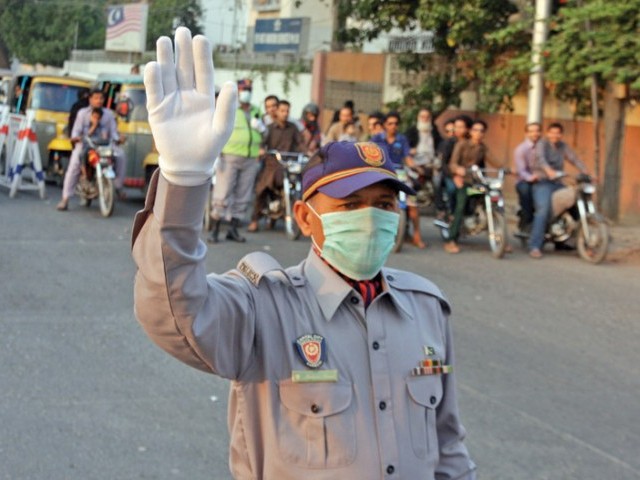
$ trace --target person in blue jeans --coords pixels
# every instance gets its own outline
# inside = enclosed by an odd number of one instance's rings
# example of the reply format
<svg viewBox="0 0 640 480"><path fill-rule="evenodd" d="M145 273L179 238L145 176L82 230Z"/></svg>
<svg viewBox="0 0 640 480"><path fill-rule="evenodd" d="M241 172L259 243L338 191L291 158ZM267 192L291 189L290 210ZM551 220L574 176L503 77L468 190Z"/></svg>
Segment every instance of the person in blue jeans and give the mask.
<svg viewBox="0 0 640 480"><path fill-rule="evenodd" d="M551 211L551 201L553 193L565 187L557 178L563 172L565 159L572 164L582 173L587 174L588 172L584 164L567 144L562 141L563 127L560 123L552 123L547 128L546 139L538 142L537 147L538 168L542 174L541 180L533 185L534 216L529 244L529 255L536 259L543 258L542 249L544 245L544 238Z"/></svg>

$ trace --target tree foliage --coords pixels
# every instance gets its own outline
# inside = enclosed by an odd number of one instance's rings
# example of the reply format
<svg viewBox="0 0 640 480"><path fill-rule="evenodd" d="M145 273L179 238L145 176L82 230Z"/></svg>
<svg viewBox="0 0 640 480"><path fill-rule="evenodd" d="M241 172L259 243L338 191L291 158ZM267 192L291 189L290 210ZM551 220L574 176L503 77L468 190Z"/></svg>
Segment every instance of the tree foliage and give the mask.
<svg viewBox="0 0 640 480"><path fill-rule="evenodd" d="M104 49L106 22L106 6L133 3L129 0L0 0L0 30L3 41L11 54L25 63L40 63L55 66L61 66L68 57L77 40L77 49ZM147 49L153 49L157 38L162 35L172 35L176 26L183 25L189 27L194 34L202 32L201 20L202 10L199 0L150 0L147 35Z"/></svg>
<svg viewBox="0 0 640 480"><path fill-rule="evenodd" d="M601 90L609 82L629 85L633 88L640 90L640 2L621 0L574 0L566 7L561 9L552 24L553 32L545 48L545 63L546 77L556 97L576 103L578 113L588 113L590 105L589 85L594 76Z"/></svg>
<svg viewBox="0 0 640 480"><path fill-rule="evenodd" d="M513 28L497 37L494 32L509 29L511 17L519 10L510 0L417 0L381 2L374 0L336 0L336 6L357 22L338 33L342 41L359 43L376 37L395 28L405 31L430 30L435 33L433 54L402 54L399 58L400 65L410 72L426 72L425 81L416 87L406 86L403 101L404 108L412 111L425 104L430 105L436 114L451 106L460 106L460 93L467 89L475 88L481 96L481 103L487 109L495 109L500 106L505 95L513 92L516 87L510 82L498 82L490 76L492 66L499 62L506 63L514 50L525 48L528 42L522 28Z"/></svg>

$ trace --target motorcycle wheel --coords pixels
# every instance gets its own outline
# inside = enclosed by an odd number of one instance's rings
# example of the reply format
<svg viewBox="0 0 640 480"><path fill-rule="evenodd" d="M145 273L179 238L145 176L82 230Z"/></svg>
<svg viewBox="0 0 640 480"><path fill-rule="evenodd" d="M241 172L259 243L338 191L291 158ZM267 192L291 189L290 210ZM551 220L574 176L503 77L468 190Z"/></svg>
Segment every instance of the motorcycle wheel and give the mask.
<svg viewBox="0 0 640 480"><path fill-rule="evenodd" d="M609 242L609 232L608 227L603 220L593 217L589 217L587 221L590 233L589 238L582 227L578 233L577 244L578 252L581 258L586 261L593 264L597 264L603 261L607 254Z"/></svg>
<svg viewBox="0 0 640 480"><path fill-rule="evenodd" d="M392 252L397 253L401 251L403 245L405 234L407 222L407 214L406 209L402 209L399 213L399 219L398 230L396 236L395 242L393 247Z"/></svg>
<svg viewBox="0 0 640 480"><path fill-rule="evenodd" d="M106 218L111 216L114 210L114 204L115 188L112 180L103 176L99 180L101 183L102 188L100 189L99 200L99 204L101 215Z"/></svg>
<svg viewBox="0 0 640 480"><path fill-rule="evenodd" d="M296 201L300 199L300 196L297 190L295 190L290 193L288 201L285 207L285 229L287 238L294 241L300 239L301 231L293 215L293 206Z"/></svg>
<svg viewBox="0 0 640 480"><path fill-rule="evenodd" d="M507 225L503 214L494 210L492 213L493 218L494 232L493 236L489 235L489 242L493 257L499 259L503 257L505 253L507 244Z"/></svg>

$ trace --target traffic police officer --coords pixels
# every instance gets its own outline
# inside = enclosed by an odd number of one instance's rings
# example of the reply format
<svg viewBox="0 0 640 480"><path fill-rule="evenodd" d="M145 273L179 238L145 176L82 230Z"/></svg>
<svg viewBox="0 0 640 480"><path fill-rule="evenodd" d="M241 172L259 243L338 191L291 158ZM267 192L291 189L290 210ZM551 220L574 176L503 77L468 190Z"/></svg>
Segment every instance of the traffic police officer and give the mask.
<svg viewBox="0 0 640 480"><path fill-rule="evenodd" d="M462 441L466 434L459 420L453 371L454 362L448 302L436 286L418 275L382 267L392 247L398 220L395 204L397 190L411 190L396 179L391 163L376 144L339 142L326 146L310 163L303 176L303 200L295 204L296 219L313 246L307 258L298 265L284 270L272 257L258 251L243 258L236 269L225 274L205 275L205 245L199 237L213 162L230 133L236 99L234 84L225 85L215 109L212 56L207 40L180 27L175 34L175 58L169 38L158 39L158 60L145 68L150 123L160 155L160 173L154 176L144 209L136 216L133 234L133 255L138 267L135 285L135 313L151 339L172 355L191 366L232 380L229 409L231 471L235 479L435 479L475 479L475 468Z"/></svg>

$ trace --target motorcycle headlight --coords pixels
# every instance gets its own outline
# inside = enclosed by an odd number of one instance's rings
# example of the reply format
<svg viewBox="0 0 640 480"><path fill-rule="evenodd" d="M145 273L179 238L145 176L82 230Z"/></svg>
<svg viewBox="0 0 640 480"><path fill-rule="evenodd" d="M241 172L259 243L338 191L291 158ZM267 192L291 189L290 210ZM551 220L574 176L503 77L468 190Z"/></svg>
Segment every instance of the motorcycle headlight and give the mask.
<svg viewBox="0 0 640 480"><path fill-rule="evenodd" d="M503 185L503 184L502 180L492 180L489 185L490 189L493 190L501 190Z"/></svg>
<svg viewBox="0 0 640 480"><path fill-rule="evenodd" d="M98 153L103 157L111 157L113 154L111 147L98 147Z"/></svg>
<svg viewBox="0 0 640 480"><path fill-rule="evenodd" d="M586 194L594 194L596 190L596 187L592 184L583 184L582 187L582 191Z"/></svg>
<svg viewBox="0 0 640 480"><path fill-rule="evenodd" d="M302 165L296 162L292 163L291 162L288 166L288 170L290 173L297 174L301 173L302 167Z"/></svg>

